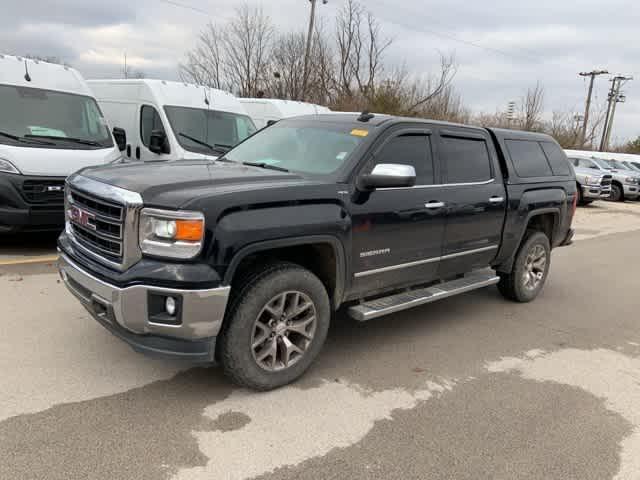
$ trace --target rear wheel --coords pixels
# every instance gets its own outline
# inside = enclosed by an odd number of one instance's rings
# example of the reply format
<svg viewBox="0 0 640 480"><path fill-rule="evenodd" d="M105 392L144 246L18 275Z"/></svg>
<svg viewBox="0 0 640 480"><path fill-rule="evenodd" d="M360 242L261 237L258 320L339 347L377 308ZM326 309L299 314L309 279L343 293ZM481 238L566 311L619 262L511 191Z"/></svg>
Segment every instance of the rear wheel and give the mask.
<svg viewBox="0 0 640 480"><path fill-rule="evenodd" d="M511 271L507 273L500 273L500 281L498 285L499 290L505 298L522 303L529 302L536 298L544 286L549 271L551 247L548 237L543 232L532 232L526 238L519 249Z"/></svg>
<svg viewBox="0 0 640 480"><path fill-rule="evenodd" d="M330 306L326 289L320 280L310 271L293 264L280 263L266 267L256 274L245 279L230 307L225 327L218 343L220 362L225 373L237 384L257 390L269 390L283 386L299 378L317 357L325 341L330 321Z"/></svg>
<svg viewBox="0 0 640 480"><path fill-rule="evenodd" d="M616 184L613 184L612 187L610 198L610 200L617 202L623 201L624 199L624 193L623 189L620 185Z"/></svg>

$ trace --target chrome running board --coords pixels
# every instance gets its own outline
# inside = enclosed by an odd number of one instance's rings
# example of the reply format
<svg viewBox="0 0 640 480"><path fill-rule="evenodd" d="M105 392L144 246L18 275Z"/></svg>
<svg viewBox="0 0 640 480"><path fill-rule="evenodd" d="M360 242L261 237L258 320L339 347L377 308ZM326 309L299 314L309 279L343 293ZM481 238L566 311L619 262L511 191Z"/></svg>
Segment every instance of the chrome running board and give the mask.
<svg viewBox="0 0 640 480"><path fill-rule="evenodd" d="M458 279L428 287L394 294L389 296L363 302L348 309L348 314L356 320L362 322L386 315L433 302L477 289L497 284L500 279L493 271L483 271L475 272Z"/></svg>

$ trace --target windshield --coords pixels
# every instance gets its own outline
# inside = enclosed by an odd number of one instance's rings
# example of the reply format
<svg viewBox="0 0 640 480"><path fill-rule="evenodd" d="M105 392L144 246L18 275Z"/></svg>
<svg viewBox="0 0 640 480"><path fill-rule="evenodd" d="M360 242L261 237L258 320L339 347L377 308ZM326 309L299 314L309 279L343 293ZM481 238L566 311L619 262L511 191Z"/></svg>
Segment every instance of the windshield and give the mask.
<svg viewBox="0 0 640 480"><path fill-rule="evenodd" d="M0 133L0 143L33 147L76 149L91 149L113 147L113 141L101 112L95 100L91 97L54 91L10 85L0 85Z"/></svg>
<svg viewBox="0 0 640 480"><path fill-rule="evenodd" d="M365 136L366 130L352 130L352 126L326 124L317 122L305 123L279 123L265 129L238 146L226 155L226 158L233 161L268 165L303 173L325 175L332 173L342 166Z"/></svg>
<svg viewBox="0 0 640 480"><path fill-rule="evenodd" d="M614 169L616 168L613 164L612 165L610 160L608 160L597 158L593 158L594 163L595 162L601 167L608 170Z"/></svg>
<svg viewBox="0 0 640 480"><path fill-rule="evenodd" d="M624 168L631 171L637 171L637 169L634 165L629 162L625 161L622 161L621 164L624 165Z"/></svg>
<svg viewBox="0 0 640 480"><path fill-rule="evenodd" d="M226 112L174 106L166 106L165 111L178 142L184 149L199 153L212 153L212 147L219 149L217 153L222 154L245 139L256 131L255 126L249 116Z"/></svg>

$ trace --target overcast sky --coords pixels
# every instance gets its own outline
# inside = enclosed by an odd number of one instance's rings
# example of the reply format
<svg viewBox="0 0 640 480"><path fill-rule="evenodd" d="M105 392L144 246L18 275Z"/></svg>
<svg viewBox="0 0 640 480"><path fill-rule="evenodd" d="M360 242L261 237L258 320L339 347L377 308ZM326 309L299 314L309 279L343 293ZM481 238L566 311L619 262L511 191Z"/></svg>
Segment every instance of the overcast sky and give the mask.
<svg viewBox="0 0 640 480"><path fill-rule="evenodd" d="M613 136L619 141L640 135L640 7L637 0L539 0L535 1L493 0L482 2L459 0L363 0L381 22L385 33L395 40L389 55L389 62L406 63L413 72L426 74L437 69L438 52L455 52L459 68L454 84L467 105L478 111L493 112L504 109L510 100L518 100L538 80L546 89L545 109L549 115L553 109L583 113L587 83L577 72L606 67L610 72L635 75L637 79L626 85L627 103L619 105ZM209 21L223 21L231 16L237 0L175 0L191 9L170 4L171 0L111 0L107 3L88 0L1 0L0 31L0 52L58 57L81 71L86 78L107 78L120 76L125 51L130 65L153 78L177 79L177 63L193 44L198 31ZM248 0L251 5L260 5L280 29L304 30L308 20L309 0ZM329 0L328 4L319 6L318 13L328 25L345 0ZM597 80L594 101L600 104L606 101L609 78L602 76Z"/></svg>

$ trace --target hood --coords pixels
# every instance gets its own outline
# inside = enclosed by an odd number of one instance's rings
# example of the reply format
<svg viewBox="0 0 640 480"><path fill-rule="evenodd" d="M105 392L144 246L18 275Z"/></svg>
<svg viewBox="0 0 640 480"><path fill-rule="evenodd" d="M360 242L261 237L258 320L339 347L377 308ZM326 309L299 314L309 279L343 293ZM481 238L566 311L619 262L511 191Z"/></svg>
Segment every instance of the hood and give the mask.
<svg viewBox="0 0 640 480"><path fill-rule="evenodd" d="M597 177L601 177L606 175L611 176L611 172L598 169L594 169L582 167L572 166L576 174L581 175Z"/></svg>
<svg viewBox="0 0 640 480"><path fill-rule="evenodd" d="M0 144L0 158L7 160L13 164L24 175L60 176L65 177L85 167L105 165L118 159L122 156L116 147L97 149L61 149L39 148Z"/></svg>
<svg viewBox="0 0 640 480"><path fill-rule="evenodd" d="M203 160L156 162L119 164L106 167L86 169L79 173L83 176L141 194L145 205L169 208L178 208L197 197L205 195L229 193L313 183L297 174L277 171L228 162L214 162Z"/></svg>

